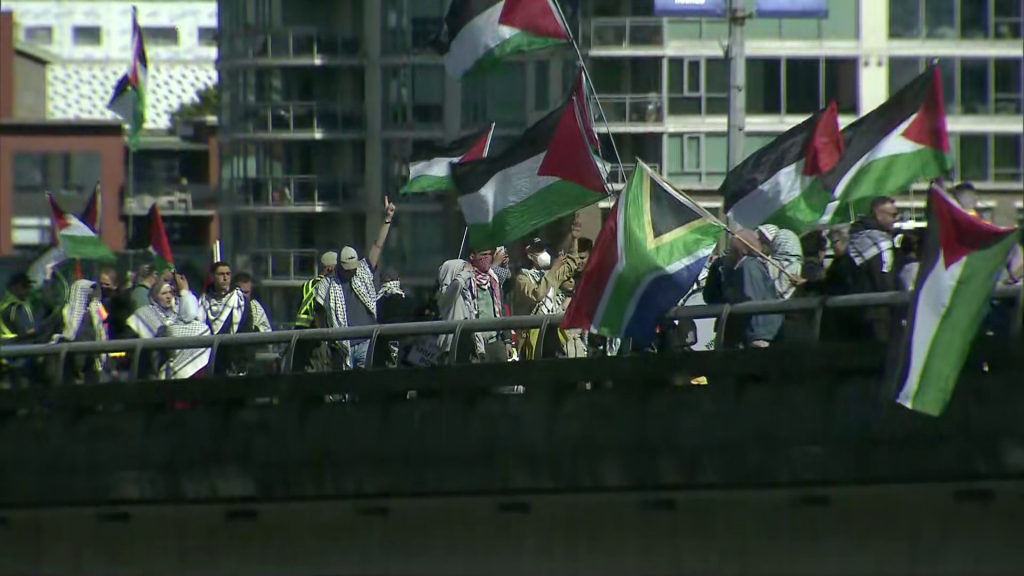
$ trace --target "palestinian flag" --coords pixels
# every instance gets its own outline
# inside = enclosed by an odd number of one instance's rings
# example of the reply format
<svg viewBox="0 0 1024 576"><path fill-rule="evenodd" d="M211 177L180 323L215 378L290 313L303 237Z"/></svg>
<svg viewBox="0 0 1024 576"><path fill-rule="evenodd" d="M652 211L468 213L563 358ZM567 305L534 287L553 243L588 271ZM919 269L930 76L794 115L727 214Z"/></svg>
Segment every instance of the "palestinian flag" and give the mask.
<svg viewBox="0 0 1024 576"><path fill-rule="evenodd" d="M586 268L561 324L562 328L579 328L613 337L632 337L643 344L654 339L659 322L670 309L678 305L700 276L722 233L722 225L684 194L669 185L639 160L638 167L619 196L596 241Z"/></svg>
<svg viewBox="0 0 1024 576"><path fill-rule="evenodd" d="M158 272L165 270L174 268L174 262L168 239L166 234L159 209L158 204L154 203L148 213L148 223L150 244L149 249L155 256L155 266Z"/></svg>
<svg viewBox="0 0 1024 576"><path fill-rule="evenodd" d="M133 151L137 149L139 137L144 126L146 117L146 99L145 94L147 86L148 68L148 62L142 33L137 16L137 10L133 5L132 10L132 37L131 41L132 49L131 62L128 72L119 79L107 108L129 123L129 145Z"/></svg>
<svg viewBox="0 0 1024 576"><path fill-rule="evenodd" d="M468 226L468 243L471 248L499 246L520 238L540 227L598 201L606 196L605 173L590 149L576 100L572 99L564 106L553 111L528 129L499 155L451 165L452 180L460 194L459 203Z"/></svg>
<svg viewBox="0 0 1024 576"><path fill-rule="evenodd" d="M1020 238L1021 230L998 227L971 215L944 192L933 186L928 199L928 223L908 318L908 328L895 373L898 389L897 402L913 410L934 416L940 415L948 403L974 339L985 317L997 279L1007 263L1011 250Z"/></svg>
<svg viewBox="0 0 1024 576"><path fill-rule="evenodd" d="M483 131L470 135L449 143L437 144L430 144L419 146L414 141L412 159L409 165L410 182L400 190L400 194L444 191L452 188L450 164L480 159L486 157L489 151L495 125L491 125Z"/></svg>
<svg viewBox="0 0 1024 576"><path fill-rule="evenodd" d="M444 27L437 48L444 58L446 68L450 76L457 78L486 70L514 55L542 49L569 42L569 35L563 23L554 0L452 0L444 21Z"/></svg>
<svg viewBox="0 0 1024 576"><path fill-rule="evenodd" d="M73 259L113 261L116 257L109 247L91 230L76 217L65 213L58 205L51 193L46 193L51 206L52 219L58 230L58 238L65 257Z"/></svg>
<svg viewBox="0 0 1024 576"><path fill-rule="evenodd" d="M940 72L937 65L933 65L882 105L853 123L842 131L846 151L834 168L822 178L822 185L837 202L830 204L824 214L833 223L850 222L852 214L867 214L871 198L904 190L917 181L930 180L949 174L953 166L948 138Z"/></svg>
<svg viewBox="0 0 1024 576"><path fill-rule="evenodd" d="M99 235L102 221L102 196L100 183L97 182L89 201L79 217L79 220L89 228L94 233ZM51 244L55 245L59 244L58 229L55 221L53 221L51 227Z"/></svg>
<svg viewBox="0 0 1024 576"><path fill-rule="evenodd" d="M829 106L783 134L747 158L729 173L719 189L724 198L724 207L729 219L745 228L752 229L764 223L771 223L801 233L817 225L830 196L824 193L819 178L834 168L844 151L844 143L840 133L836 106L833 101Z"/></svg>

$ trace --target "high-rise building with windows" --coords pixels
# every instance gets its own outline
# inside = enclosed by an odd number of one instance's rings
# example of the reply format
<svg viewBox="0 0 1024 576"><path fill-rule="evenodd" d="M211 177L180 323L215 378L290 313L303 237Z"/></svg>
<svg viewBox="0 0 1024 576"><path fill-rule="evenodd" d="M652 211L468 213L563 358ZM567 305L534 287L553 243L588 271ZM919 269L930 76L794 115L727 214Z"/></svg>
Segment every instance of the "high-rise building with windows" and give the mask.
<svg viewBox="0 0 1024 576"><path fill-rule="evenodd" d="M927 63L937 59L942 70L951 144L958 178L972 180L983 193L983 211L1004 224L1019 221L1024 159L1022 101L1022 4L1020 0L828 0L829 17L823 20L753 18L746 21L746 132L743 150L746 156L834 99L844 125L879 105L920 72ZM729 74L723 51L729 33L726 21L653 17L653 0L595 0L584 3L583 43L594 80L623 158L638 156L657 163L670 180L693 193L710 207L719 204L713 193L726 173L726 121ZM899 199L909 215L923 216L923 196ZM755 0L745 0L749 11Z"/></svg>
<svg viewBox="0 0 1024 576"><path fill-rule="evenodd" d="M516 62L497 75L457 81L446 76L441 60L427 48L431 37L440 27L448 0L357 0L329 2L301 0L220 0L221 178L222 239L229 254L263 280L263 296L277 310L290 310L297 301L300 282L316 273L316 252L350 243L364 253L377 233L385 196L397 194L407 175L406 166L413 141L451 139L497 121L499 146L563 99L575 72L572 58L544 56ZM939 58L945 75L951 137L960 175L975 181L998 220L1016 218L1022 187L1021 13L1019 0L830 0L827 20L753 19L747 22L746 135L744 150L748 155L834 98L844 124L878 105L922 68L926 59ZM583 2L578 36L624 163L643 158L711 208L719 204L714 192L726 173L727 66L722 56L728 32L726 22L653 17L653 0L590 0ZM386 265L400 270L409 285L432 288L440 261L457 256L464 228L452 197L403 197L385 253ZM906 198L902 203L912 213L923 198Z"/></svg>
<svg viewBox="0 0 1024 576"><path fill-rule="evenodd" d="M221 44L219 67L222 109L220 127L222 240L227 254L262 280L262 298L281 316L297 308L302 282L317 273L318 252L351 244L363 255L375 240L382 218L385 196L395 198L407 179L407 165L414 142L452 139L496 121L495 148L520 132L562 99L573 72L564 60L546 55L513 63L496 74L460 81L447 77L441 58L427 47L432 36L440 30L448 0L354 0L339 2L300 0L220 0L219 5ZM384 254L384 265L398 270L408 286L432 290L441 261L458 257L464 229L454 198L432 195L396 199L399 207Z"/></svg>

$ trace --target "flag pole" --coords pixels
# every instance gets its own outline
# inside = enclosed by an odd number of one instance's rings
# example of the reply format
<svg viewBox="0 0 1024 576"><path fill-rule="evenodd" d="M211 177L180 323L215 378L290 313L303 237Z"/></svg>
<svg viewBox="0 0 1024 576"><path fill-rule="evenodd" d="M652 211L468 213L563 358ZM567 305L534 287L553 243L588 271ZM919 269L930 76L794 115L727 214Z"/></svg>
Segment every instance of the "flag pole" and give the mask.
<svg viewBox="0 0 1024 576"><path fill-rule="evenodd" d="M127 236L130 241L134 240L134 213L135 209L134 196L134 152L132 143L129 140L128 153L127 181L126 191L130 208L128 216L128 231ZM129 270L134 270L134 250L129 250Z"/></svg>
<svg viewBox="0 0 1024 576"><path fill-rule="evenodd" d="M566 18L558 1L553 1L552 4L556 7L564 29L577 56L586 84L590 86L590 90L593 95L604 126L607 131L611 145L620 169L624 182L626 178L625 170L608 121L586 65L580 49L570 29ZM583 8L581 7L577 12Z"/></svg>

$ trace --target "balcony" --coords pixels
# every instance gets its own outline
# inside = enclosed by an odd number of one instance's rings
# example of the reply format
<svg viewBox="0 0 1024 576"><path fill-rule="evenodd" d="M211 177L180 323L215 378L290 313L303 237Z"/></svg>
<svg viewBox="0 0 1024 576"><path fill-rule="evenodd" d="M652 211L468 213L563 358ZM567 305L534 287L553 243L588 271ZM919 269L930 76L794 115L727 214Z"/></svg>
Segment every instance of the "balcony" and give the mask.
<svg viewBox="0 0 1024 576"><path fill-rule="evenodd" d="M282 102L278 103L260 103L245 105L242 109L237 127L231 132L238 134L259 135L263 134L304 136L318 139L324 137L324 133L357 132L365 130L365 117L360 110L350 106L345 107L325 102Z"/></svg>
<svg viewBox="0 0 1024 576"><path fill-rule="evenodd" d="M300 283L316 276L319 270L318 266L319 256L316 249L267 249L265 250L253 250L249 252L253 274L263 282L272 284L279 283Z"/></svg>
<svg viewBox="0 0 1024 576"><path fill-rule="evenodd" d="M609 124L656 124L664 121L662 98L659 94L651 94L645 95L600 95L600 102ZM596 110L596 105L591 108Z"/></svg>
<svg viewBox="0 0 1024 576"><path fill-rule="evenodd" d="M271 61L278 64L296 61L303 63L321 64L328 60L351 59L358 58L362 49L360 38L344 36L309 27L290 27L277 29L267 32L256 32L238 35L229 45L231 50L224 60L229 64L258 63L256 61Z"/></svg>
<svg viewBox="0 0 1024 576"><path fill-rule="evenodd" d="M623 164L621 168L617 163L613 162L609 164L608 184L614 188L619 188L623 187L636 169L637 165L634 163ZM656 174L661 174L660 164L654 163L649 163L648 165ZM625 173L623 171L624 167Z"/></svg>
<svg viewBox="0 0 1024 576"><path fill-rule="evenodd" d="M241 178L236 180L237 210L257 212L262 211L319 212L338 207L344 204L357 202L360 196L360 186L353 184L345 184L313 175L295 175L275 177Z"/></svg>
<svg viewBox="0 0 1024 576"><path fill-rule="evenodd" d="M624 18L592 18L590 31L591 49L601 49L618 50L630 48L662 48L664 43L663 18L636 18L626 17Z"/></svg>

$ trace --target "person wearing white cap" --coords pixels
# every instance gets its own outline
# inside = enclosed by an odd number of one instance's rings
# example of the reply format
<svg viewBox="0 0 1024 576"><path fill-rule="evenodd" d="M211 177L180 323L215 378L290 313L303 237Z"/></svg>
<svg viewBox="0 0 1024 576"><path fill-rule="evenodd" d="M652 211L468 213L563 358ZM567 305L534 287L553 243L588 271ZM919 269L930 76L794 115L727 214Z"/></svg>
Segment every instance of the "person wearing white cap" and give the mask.
<svg viewBox="0 0 1024 576"><path fill-rule="evenodd" d="M782 272L778 267L773 265L768 267L769 273L780 299L790 299L798 285L790 276L798 278L801 276L804 259L802 246L799 238L793 231L769 224L763 224L756 229L763 244L769 247L769 256L783 267L788 274Z"/></svg>
<svg viewBox="0 0 1024 576"><path fill-rule="evenodd" d="M383 223L377 239L364 259L360 259L355 249L350 246L344 247L339 251L335 273L327 276L316 286L315 300L317 308L318 325L329 328L357 327L376 324L376 303L377 295L373 275L379 263L381 252L388 235L396 206L386 198ZM354 340L337 342L334 348L340 351L339 360L344 368L364 368L369 339L363 338Z"/></svg>

